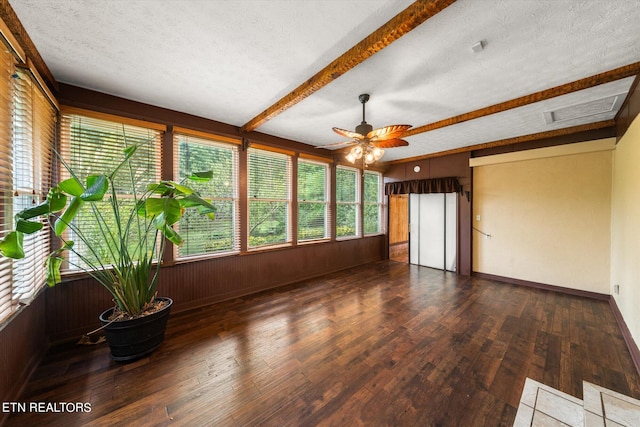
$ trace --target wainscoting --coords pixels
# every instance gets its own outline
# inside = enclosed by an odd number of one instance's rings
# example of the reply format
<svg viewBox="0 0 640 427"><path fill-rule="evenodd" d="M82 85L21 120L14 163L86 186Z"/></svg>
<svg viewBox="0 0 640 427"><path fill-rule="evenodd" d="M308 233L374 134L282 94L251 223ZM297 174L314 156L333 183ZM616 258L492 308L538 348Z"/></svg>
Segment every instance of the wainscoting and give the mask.
<svg viewBox="0 0 640 427"><path fill-rule="evenodd" d="M108 347L67 344L52 348L27 385L20 402L78 402L90 404L91 412L11 413L6 424L10 426L39 425L220 425L224 426L269 425L419 425L510 426L514 423L526 377L582 400L583 380L635 398L640 398L640 379L608 302L590 298L454 274L393 261L379 261L305 281L175 314L170 317L165 343L151 356L125 366L109 360Z"/></svg>

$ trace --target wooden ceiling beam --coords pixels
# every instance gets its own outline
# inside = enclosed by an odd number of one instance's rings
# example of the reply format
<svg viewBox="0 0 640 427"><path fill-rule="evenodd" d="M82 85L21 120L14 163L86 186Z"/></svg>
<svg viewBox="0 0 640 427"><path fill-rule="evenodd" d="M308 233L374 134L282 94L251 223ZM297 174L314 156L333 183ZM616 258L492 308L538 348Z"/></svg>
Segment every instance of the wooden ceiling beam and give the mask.
<svg viewBox="0 0 640 427"><path fill-rule="evenodd" d="M411 31L425 21L456 1L454 0L418 0L397 15L321 70L274 104L241 127L242 133L251 132L267 121L286 110L333 81L407 33Z"/></svg>
<svg viewBox="0 0 640 427"><path fill-rule="evenodd" d="M581 132L591 131L615 126L615 119L581 125L559 129L531 134L508 138L500 140L462 147L454 149L403 159L389 161L384 163L389 165L398 164L455 154L472 151L509 145L555 137L569 135Z"/></svg>
<svg viewBox="0 0 640 427"><path fill-rule="evenodd" d="M636 62L631 64L565 84L513 99L456 116L425 125L413 128L406 132L403 137L415 135L482 117L527 105L596 86L639 74L640 72L640 62Z"/></svg>

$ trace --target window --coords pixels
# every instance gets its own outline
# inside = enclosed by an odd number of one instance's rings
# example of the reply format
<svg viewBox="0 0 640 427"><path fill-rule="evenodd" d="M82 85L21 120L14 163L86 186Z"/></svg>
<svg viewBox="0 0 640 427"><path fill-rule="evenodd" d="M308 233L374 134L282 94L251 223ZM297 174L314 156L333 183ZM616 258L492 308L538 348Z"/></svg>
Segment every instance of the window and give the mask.
<svg viewBox="0 0 640 427"><path fill-rule="evenodd" d="M383 206L382 197L382 178L380 173L372 171L365 171L364 176L364 194L363 198L364 204L364 215L363 226L365 235L376 234L383 232L382 221L382 210Z"/></svg>
<svg viewBox="0 0 640 427"><path fill-rule="evenodd" d="M198 192L203 198L210 199L213 205L217 208L214 221L193 211L187 211L180 221L179 226L180 233L184 239L184 243L177 249L179 258L199 254L232 252L239 250L238 191L238 149L236 145L176 133L174 137L174 144L177 160L176 180L180 181L185 180L191 173L213 170L213 179L206 183L189 182L189 186Z"/></svg>
<svg viewBox="0 0 640 427"><path fill-rule="evenodd" d="M15 227L13 215L21 210L38 204L45 200L51 181L51 159L55 138L55 126L57 111L43 92L29 71L14 66L16 59L2 41L0 43L0 239ZM45 282L44 262L49 252L48 229L44 220L45 227L38 232L24 236L24 247L25 257L19 261L0 256L0 320L4 320L13 313L20 303L28 303Z"/></svg>
<svg viewBox="0 0 640 427"><path fill-rule="evenodd" d="M249 225L248 229L249 249L271 245L283 244L291 242L290 224L291 186L291 156L285 154L250 148L248 152L248 211Z"/></svg>
<svg viewBox="0 0 640 427"><path fill-rule="evenodd" d="M121 168L113 179L113 187L118 195L120 214L120 218L127 218L134 207L134 195L131 190L131 180L135 181L136 195L145 192L149 184L160 179L160 146L163 133L159 130L126 123L117 117L105 119L101 118L94 118L90 112L85 115L67 112L62 115L60 152L62 157L81 181L85 181L87 175L109 173L123 160L123 151L126 146L133 144L141 144L129 162L130 167ZM94 203L83 205L68 231L66 238L75 242L75 247L82 253L89 253L78 238L74 238L75 229L81 230L87 240L91 242L92 252L92 260L104 265L112 264L112 252L104 240L98 224L89 210L94 208ZM106 196L104 200L95 204L102 215L106 225L115 224L115 217ZM69 254L67 269L74 271L85 264L73 254ZM60 173L62 179L68 178L69 174L63 166ZM131 239L130 244L135 245L135 240Z"/></svg>
<svg viewBox="0 0 640 427"><path fill-rule="evenodd" d="M360 193L359 176L359 170L341 166L336 167L336 238L355 237L359 235L358 225Z"/></svg>
<svg viewBox="0 0 640 427"><path fill-rule="evenodd" d="M299 159L298 166L298 179L297 183L298 195L298 241L308 241L312 240L325 239L329 237L329 224L328 217L329 209L328 186L329 168L328 164L314 161Z"/></svg>

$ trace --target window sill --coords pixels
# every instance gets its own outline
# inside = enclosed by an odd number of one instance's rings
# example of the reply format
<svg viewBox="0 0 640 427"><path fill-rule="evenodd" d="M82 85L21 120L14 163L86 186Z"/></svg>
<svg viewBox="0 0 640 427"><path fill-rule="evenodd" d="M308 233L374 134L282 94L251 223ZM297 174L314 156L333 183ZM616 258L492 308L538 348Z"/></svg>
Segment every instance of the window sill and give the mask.
<svg viewBox="0 0 640 427"><path fill-rule="evenodd" d="M248 248L247 252L241 253L241 255L251 254L263 252L267 252L275 250L279 250L286 249L294 247L293 242L286 242L288 243L277 244L265 246L261 246L252 248Z"/></svg>
<svg viewBox="0 0 640 427"><path fill-rule="evenodd" d="M330 242L330 239L328 238L324 238L320 239L308 240L300 241L298 242L298 246L312 245L315 244L322 243L326 243Z"/></svg>
<svg viewBox="0 0 640 427"><path fill-rule="evenodd" d="M337 241L342 241L360 239L364 237L362 236L345 236L341 237L337 237L336 240Z"/></svg>
<svg viewBox="0 0 640 427"><path fill-rule="evenodd" d="M239 251L229 251L227 252L210 253L202 254L196 254L182 257L175 259L172 261L163 262L163 266L169 266L183 264L213 259L222 258L241 255Z"/></svg>

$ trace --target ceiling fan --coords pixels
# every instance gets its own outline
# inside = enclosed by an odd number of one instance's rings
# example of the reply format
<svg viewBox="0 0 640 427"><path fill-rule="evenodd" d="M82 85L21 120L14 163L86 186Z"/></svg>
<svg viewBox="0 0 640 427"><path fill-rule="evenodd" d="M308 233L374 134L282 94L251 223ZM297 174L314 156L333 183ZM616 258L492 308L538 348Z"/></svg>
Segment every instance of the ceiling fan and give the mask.
<svg viewBox="0 0 640 427"><path fill-rule="evenodd" d="M355 132L334 127L333 131L340 135L351 139L352 140L326 145L322 148L354 145L346 157L352 164L357 160L364 157L364 163L368 165L380 159L384 153L384 148L391 148L405 146L409 146L408 142L400 138L412 125L393 125L387 126L373 130L372 126L365 121L365 104L370 98L369 94L362 94L358 97L362 105L362 112L363 116L361 124L356 127Z"/></svg>

